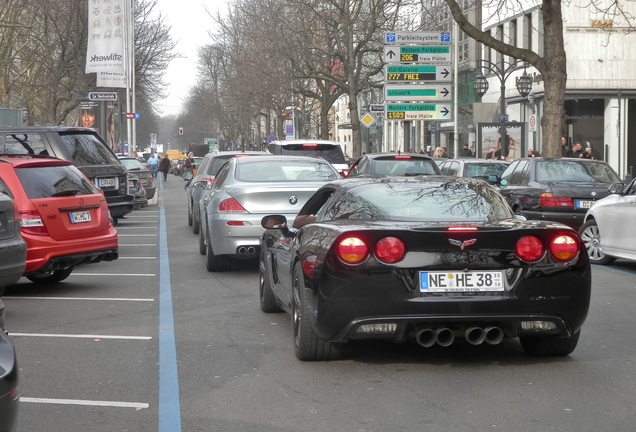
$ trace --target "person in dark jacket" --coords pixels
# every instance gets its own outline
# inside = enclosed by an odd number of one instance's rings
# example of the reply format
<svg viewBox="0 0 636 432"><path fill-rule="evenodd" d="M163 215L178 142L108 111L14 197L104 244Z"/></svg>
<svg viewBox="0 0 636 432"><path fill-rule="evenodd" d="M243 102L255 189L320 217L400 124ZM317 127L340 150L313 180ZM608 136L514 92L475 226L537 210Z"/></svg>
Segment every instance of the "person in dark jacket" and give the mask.
<svg viewBox="0 0 636 432"><path fill-rule="evenodd" d="M161 171L163 175L163 181L165 182L167 181L167 177L170 170L170 160L167 154L162 159L159 165L159 171Z"/></svg>

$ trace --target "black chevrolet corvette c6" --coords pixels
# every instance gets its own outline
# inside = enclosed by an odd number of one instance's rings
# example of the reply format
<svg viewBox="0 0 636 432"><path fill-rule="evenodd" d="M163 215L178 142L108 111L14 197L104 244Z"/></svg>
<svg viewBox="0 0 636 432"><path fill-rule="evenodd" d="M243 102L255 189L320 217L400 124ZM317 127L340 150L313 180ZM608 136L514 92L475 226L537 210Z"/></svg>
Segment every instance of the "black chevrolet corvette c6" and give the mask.
<svg viewBox="0 0 636 432"><path fill-rule="evenodd" d="M562 356L570 354L576 347L590 304L591 275L588 256L576 231L562 224L540 221L528 221L515 216L500 194L483 180L433 176L412 178L359 178L339 180L322 186L302 209L291 228L283 215L270 215L263 218L262 225L267 229L262 237L260 261L260 301L263 312L285 311L291 314L295 353L300 360L327 360L339 357L343 343L356 339L385 339L397 342L413 340L423 347L451 345L458 338L473 344L498 344L505 338L519 337L522 348L530 355Z"/></svg>

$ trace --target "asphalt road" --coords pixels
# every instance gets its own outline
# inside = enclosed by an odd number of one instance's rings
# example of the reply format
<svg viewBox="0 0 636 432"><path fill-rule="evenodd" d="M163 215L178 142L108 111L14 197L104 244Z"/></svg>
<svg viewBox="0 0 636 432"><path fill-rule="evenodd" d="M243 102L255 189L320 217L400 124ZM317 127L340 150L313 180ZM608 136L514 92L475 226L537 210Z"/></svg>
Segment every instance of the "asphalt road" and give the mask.
<svg viewBox="0 0 636 432"><path fill-rule="evenodd" d="M187 210L182 179L170 175L156 202L119 222L120 260L77 268L65 282L53 287L37 287L25 279L5 292L8 330L19 354L22 398L18 431L110 432L243 431L275 432L322 431L388 432L511 431L634 431L636 422L636 263L621 262L609 267L595 266L592 304L577 350L567 358L532 358L525 355L517 341L475 347L459 342L447 348L424 349L414 344L352 343L339 362L302 363L294 357L289 316L285 314L263 314L259 307L257 262L240 262L232 272L208 273L197 247L198 238L187 225Z"/></svg>

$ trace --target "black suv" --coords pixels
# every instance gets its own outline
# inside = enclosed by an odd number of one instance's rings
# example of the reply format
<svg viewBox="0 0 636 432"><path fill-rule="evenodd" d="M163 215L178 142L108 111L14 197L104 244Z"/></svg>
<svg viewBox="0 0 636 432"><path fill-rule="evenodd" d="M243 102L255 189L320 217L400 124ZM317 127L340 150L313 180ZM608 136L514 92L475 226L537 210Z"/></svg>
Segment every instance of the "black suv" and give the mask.
<svg viewBox="0 0 636 432"><path fill-rule="evenodd" d="M132 211L134 198L129 194L127 170L97 132L93 129L65 127L0 127L0 154L35 154L48 155L70 161L97 186L103 190L107 201L111 216L115 221Z"/></svg>

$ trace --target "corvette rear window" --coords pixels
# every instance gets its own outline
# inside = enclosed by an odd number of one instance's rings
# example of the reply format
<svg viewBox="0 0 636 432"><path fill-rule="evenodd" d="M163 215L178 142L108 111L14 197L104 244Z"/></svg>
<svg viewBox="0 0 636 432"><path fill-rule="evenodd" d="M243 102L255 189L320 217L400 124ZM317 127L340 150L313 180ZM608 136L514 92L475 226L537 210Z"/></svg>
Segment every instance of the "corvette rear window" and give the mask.
<svg viewBox="0 0 636 432"><path fill-rule="evenodd" d="M45 198L58 196L79 195L96 194L100 192L93 185L79 170L72 166L58 166L54 167L33 167L17 168L15 171L29 199Z"/></svg>

